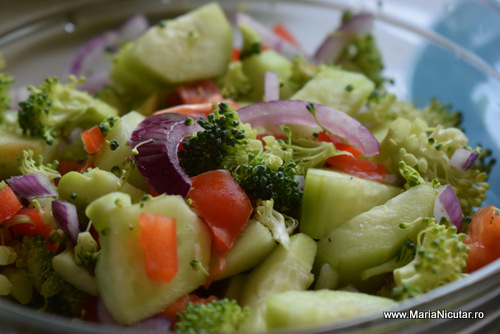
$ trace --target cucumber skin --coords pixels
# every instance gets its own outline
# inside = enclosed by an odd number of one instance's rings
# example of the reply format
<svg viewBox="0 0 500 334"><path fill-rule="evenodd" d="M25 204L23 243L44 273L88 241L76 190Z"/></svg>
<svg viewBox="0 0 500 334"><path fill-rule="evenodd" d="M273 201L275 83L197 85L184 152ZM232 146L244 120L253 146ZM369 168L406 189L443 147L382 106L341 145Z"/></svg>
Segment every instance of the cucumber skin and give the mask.
<svg viewBox="0 0 500 334"><path fill-rule="evenodd" d="M131 111L121 117L109 131L106 135L106 142L95 156L95 166L107 171L111 171L113 167L118 166L121 170L124 160L131 155L131 149L129 145L129 140L132 133L140 122L144 120L145 116L135 111ZM144 191L149 191L149 186L137 168L135 167L128 178L127 182ZM111 150L109 143L114 140L118 141L118 146L115 150Z"/></svg>
<svg viewBox="0 0 500 334"><path fill-rule="evenodd" d="M233 31L221 7L215 2L211 2L183 15L167 21L164 26L157 25L150 28L146 33L136 40L134 47L130 51L128 62L134 73L143 73L149 78L167 84L174 84L206 78L214 78L224 74L232 57Z"/></svg>
<svg viewBox="0 0 500 334"><path fill-rule="evenodd" d="M375 87L374 83L362 74L333 67L326 67L314 76L315 77L309 81L297 92L290 98L323 104L351 115L357 112L365 103L368 97ZM349 91L346 87L350 85L353 89Z"/></svg>
<svg viewBox="0 0 500 334"><path fill-rule="evenodd" d="M317 246L316 242L305 234L299 233L292 236L289 250L279 244L268 257L249 273L239 300L241 306L248 306L250 309L250 314L242 326L242 330L251 332L262 331L266 330L265 319L265 301L267 297L279 293L292 290L304 290L308 288L311 282L311 271L317 251Z"/></svg>
<svg viewBox="0 0 500 334"><path fill-rule="evenodd" d="M401 188L361 178L343 173L325 169L309 169L306 175L301 213L300 227L300 231L308 235L314 239L319 239L328 235L334 230L355 216L370 209L375 206L380 205L397 195L401 192Z"/></svg>
<svg viewBox="0 0 500 334"><path fill-rule="evenodd" d="M253 268L261 262L277 245L269 229L259 222L254 220L250 220L245 227L236 240L232 248L222 255L225 262L225 271L216 277L215 280L223 279L243 272Z"/></svg>
<svg viewBox="0 0 500 334"><path fill-rule="evenodd" d="M149 317L161 311L168 305L178 298L191 292L203 284L206 280L206 275L200 270L194 270L190 263L194 260L198 260L207 269L209 265L211 250L211 236L208 228L187 205L181 196L172 196L162 195L139 204L132 205L127 194L116 192L102 197L90 204L86 211L88 217L93 221L94 225L100 236L101 252L96 265L96 275L98 292L104 303L116 321L122 324L131 324ZM178 273L169 283L154 281L148 278L144 269L144 253L139 241L140 235L140 226L138 222L138 217L141 212L165 215L176 218L178 250Z"/></svg>
<svg viewBox="0 0 500 334"><path fill-rule="evenodd" d="M363 315L368 315L372 312L378 311L380 313L391 308L397 303L391 299L357 292L344 291L338 290L318 290L310 291L290 291L274 295L268 298L266 304L266 322L269 329L280 329L292 328L295 330L336 324Z"/></svg>
<svg viewBox="0 0 500 334"><path fill-rule="evenodd" d="M365 281L361 280L360 275L362 271L383 263L391 259L401 247L406 239L410 239L415 242L418 233L426 224L414 224L404 229L398 227L401 222L409 223L421 217L432 217L436 195L436 190L428 184L423 184L412 188L393 198L383 205L377 206L351 219L326 237L319 240L315 268L320 268L322 264L327 263L334 269L338 271L340 278L339 287L352 284L362 292L370 288L370 280Z"/></svg>

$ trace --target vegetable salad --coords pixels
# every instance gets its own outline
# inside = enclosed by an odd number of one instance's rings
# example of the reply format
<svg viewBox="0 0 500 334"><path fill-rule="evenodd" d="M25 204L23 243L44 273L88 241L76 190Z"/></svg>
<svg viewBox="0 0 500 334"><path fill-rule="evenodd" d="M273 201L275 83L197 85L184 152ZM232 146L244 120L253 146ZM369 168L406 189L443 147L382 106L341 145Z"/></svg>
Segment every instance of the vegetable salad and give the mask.
<svg viewBox="0 0 500 334"><path fill-rule="evenodd" d="M460 126L460 113L436 99L421 109L386 90L392 81L384 76L382 59L371 31L374 18L371 14L345 12L340 23L313 52L304 49L282 23L268 28L242 11L230 19L215 1L177 17L150 24L143 15L134 15L121 27L94 37L78 50L64 77L56 75L30 86L27 98L15 102L9 89L14 81L3 61L0 76L0 294L6 299L45 312L106 324L187 333L263 332L268 330L327 326L364 314L374 314L463 277L499 258L500 212L496 206L482 206L489 186L487 179L493 163L488 150L471 146ZM98 59L109 59L109 67L96 74L92 71Z"/></svg>

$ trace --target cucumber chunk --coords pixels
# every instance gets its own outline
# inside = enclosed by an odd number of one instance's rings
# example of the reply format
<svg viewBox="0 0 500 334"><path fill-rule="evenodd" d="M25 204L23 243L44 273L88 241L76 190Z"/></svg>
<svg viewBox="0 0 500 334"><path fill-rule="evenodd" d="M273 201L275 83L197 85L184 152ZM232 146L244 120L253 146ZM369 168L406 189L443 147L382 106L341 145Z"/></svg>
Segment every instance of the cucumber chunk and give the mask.
<svg viewBox="0 0 500 334"><path fill-rule="evenodd" d="M287 91L291 90L286 85L292 73L292 63L287 58L272 50L266 50L248 57L242 60L242 64L243 70L251 83L252 89L250 93L242 98L244 100L263 102L264 90L264 79L266 71L272 71L277 72L280 82L284 84L280 88L280 99L287 99L291 94Z"/></svg>
<svg viewBox="0 0 500 334"><path fill-rule="evenodd" d="M358 177L343 173L325 169L309 169L305 178L305 182L300 225L300 230L314 239L318 239L326 236L353 217L370 209L375 206L380 205L397 195L401 192L401 188Z"/></svg>
<svg viewBox="0 0 500 334"><path fill-rule="evenodd" d="M318 241L318 254L314 268L319 268L322 264L327 263L339 273L340 287L351 283L361 290L365 290L367 282L361 280L360 275L362 271L385 262L392 258L402 246L405 240L410 239L415 242L416 236L425 224L419 223L413 224L404 229L400 227L400 223L410 223L421 217L432 217L436 195L436 190L428 184L423 184L412 188L391 199L384 204L375 207L354 217L325 237Z"/></svg>
<svg viewBox="0 0 500 334"><path fill-rule="evenodd" d="M62 279L63 279L77 288L93 296L97 296L97 285L95 277L86 268L77 265L74 260L74 252L72 248L68 248L60 254L55 255L52 259L52 265L55 272L60 275Z"/></svg>
<svg viewBox="0 0 500 334"><path fill-rule="evenodd" d="M95 156L95 166L110 172L116 167L121 170L125 159L131 155L131 149L129 145L129 140L132 133L140 122L144 120L145 116L135 111L131 111L120 118L109 131L106 135L106 142ZM147 183L140 173L135 167L126 181L136 187L145 191L149 190ZM112 149L110 143L113 141L119 145L116 148Z"/></svg>
<svg viewBox="0 0 500 334"><path fill-rule="evenodd" d="M306 329L312 327L317 328L342 322L363 315L376 314L389 309L397 303L391 299L357 292L334 290L311 290L309 291L289 291L271 296L267 299L266 306L266 324L269 329L278 329L293 328L294 330L301 329Z"/></svg>
<svg viewBox="0 0 500 334"><path fill-rule="evenodd" d="M96 229L99 233L101 252L96 264L95 272L98 292L106 306L116 321L122 324L131 324L156 314L178 298L191 292L203 284L206 280L206 274L192 267L191 262L196 259L207 269L210 261L211 239L210 233L207 227L189 207L181 196L172 196L162 195L138 204L131 204L130 196L124 193L115 192L102 197L90 204L87 208L86 213L93 222ZM138 219L141 212L165 215L176 219L176 228L178 248L178 272L172 281L166 283L152 280L148 277L144 268L145 264L144 252L140 243L140 236L141 230Z"/></svg>
<svg viewBox="0 0 500 334"><path fill-rule="evenodd" d="M306 290L312 282L312 276L311 271L317 249L316 242L305 234L299 233L291 237L290 248L287 250L283 245L278 245L266 259L250 272L245 284L239 301L241 305L250 307L249 316L241 328L247 331L262 331L266 329L265 318L265 302L268 297L281 292L293 290Z"/></svg>
<svg viewBox="0 0 500 334"><path fill-rule="evenodd" d="M69 172L62 176L58 184L57 188L59 195L59 199L65 200L76 205L81 222L86 221L84 211L88 204L100 197L112 192L121 191L130 195L132 202L137 202L141 199L145 192L127 183L122 186L119 178L110 172L96 168L81 173L74 171Z"/></svg>
<svg viewBox="0 0 500 334"><path fill-rule="evenodd" d="M232 29L221 7L217 3L212 2L185 14L152 27L143 35L136 40L128 55L129 59L128 65L132 67L136 66L135 74L145 69L145 75L166 83L178 83L192 81L200 79L217 77L225 73L232 56L233 34Z"/></svg>
<svg viewBox="0 0 500 334"><path fill-rule="evenodd" d="M309 81L296 93L290 99L295 99L308 101L322 104L342 111L350 115L354 114L365 104L368 97L375 87L374 83L369 79L360 73L352 72L333 67L326 67L314 76L315 77Z"/></svg>
<svg viewBox="0 0 500 334"><path fill-rule="evenodd" d="M214 278L217 280L229 277L253 268L260 262L277 246L269 229L259 222L254 220L250 220L237 238L232 248L222 255L225 262L225 268L224 272Z"/></svg>

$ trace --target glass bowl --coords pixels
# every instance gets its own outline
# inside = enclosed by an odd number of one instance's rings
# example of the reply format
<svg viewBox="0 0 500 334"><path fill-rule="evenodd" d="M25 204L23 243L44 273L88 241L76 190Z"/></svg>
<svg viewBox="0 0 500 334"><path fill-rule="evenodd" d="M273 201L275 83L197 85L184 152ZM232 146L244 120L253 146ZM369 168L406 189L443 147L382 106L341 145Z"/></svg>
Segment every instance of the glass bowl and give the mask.
<svg viewBox="0 0 500 334"><path fill-rule="evenodd" d="M463 112L463 126L472 146L479 144L492 150L493 158L500 158L500 135L497 129L500 124L500 2L496 0L457 1L423 0L366 0L242 1L219 1L231 16L235 10L244 9L265 24L284 22L307 50L314 50L329 31L336 27L341 14L345 9L371 11L375 16L374 34L383 53L386 74L396 82L389 89L401 98L413 100L419 106L425 105L433 97L452 104L455 109ZM16 78L15 88L39 82L49 75L62 76L80 44L98 33L115 27L134 13L141 12L147 15L151 23L179 14L202 4L207 1L155 0L73 0L19 1L3 0L0 6L0 48L7 62L7 71ZM500 260L497 261L467 277L400 304L396 309L407 315L418 310L419 319L384 319L380 314L363 316L351 321L313 331L320 333L414 333L433 331L444 333L500 333ZM105 326L40 313L0 299L0 333L123 333L130 329ZM489 180L491 186L484 204L500 204L500 169L493 167ZM445 319L434 319L431 310L445 310L454 311ZM471 311L484 315L475 319L466 319L459 315Z"/></svg>

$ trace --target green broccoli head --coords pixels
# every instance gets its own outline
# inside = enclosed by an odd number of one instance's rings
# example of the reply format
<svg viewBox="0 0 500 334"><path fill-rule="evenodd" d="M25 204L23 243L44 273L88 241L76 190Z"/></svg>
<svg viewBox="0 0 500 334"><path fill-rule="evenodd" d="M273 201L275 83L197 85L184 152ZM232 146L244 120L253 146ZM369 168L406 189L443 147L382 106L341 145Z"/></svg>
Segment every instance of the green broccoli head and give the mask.
<svg viewBox="0 0 500 334"><path fill-rule="evenodd" d="M237 304L235 300L222 299L220 300L214 300L207 304L194 304L190 302L184 310L177 314L177 322L175 326L175 331L179 333L204 333L208 334L231 333L237 332L245 319L248 317L249 308L243 308Z"/></svg>
<svg viewBox="0 0 500 334"><path fill-rule="evenodd" d="M16 248L17 253L16 266L19 269L25 270L33 284L34 287L37 292L33 297L30 303L33 307L37 307L44 311L72 317L79 316L88 295L62 279L53 269L52 264L53 252L47 249L47 243L43 235L35 234L31 236L24 236L21 243Z"/></svg>
<svg viewBox="0 0 500 334"><path fill-rule="evenodd" d="M32 236L24 236L21 243L17 246L16 250L17 254L16 264L16 268L25 270L28 274L33 283L33 285L37 291L41 291L42 285L48 272L50 272L52 267L51 260L52 262L53 252L47 249L46 241L43 235L36 234Z"/></svg>
<svg viewBox="0 0 500 334"><path fill-rule="evenodd" d="M289 150L284 150L272 135L263 139L268 141L263 145L261 141L256 139L256 131L247 124L242 124L236 111L223 102L207 119L200 118L198 122L204 130L190 136L183 141L182 148L178 153L181 166L189 176L194 176L207 171L223 168L228 170L252 200L260 199L265 200L273 199L276 210L283 212L289 212L299 205L303 193L296 178L297 172L297 164L292 160L293 153Z"/></svg>
<svg viewBox="0 0 500 334"><path fill-rule="evenodd" d="M218 169L226 157L230 152L235 151L235 152L244 150L247 143L247 135L244 129L241 129L241 122L237 113L233 110L225 103L221 103L218 108L212 113L208 115L207 119L201 118L197 122L204 130L185 138L182 144L183 149L179 151L180 164L189 176L194 176L210 170Z"/></svg>
<svg viewBox="0 0 500 334"><path fill-rule="evenodd" d="M31 93L27 100L19 103L20 109L18 113L18 123L24 134L41 138L49 145L53 144L56 139L60 137L65 138L69 136L72 130L78 127L85 129L98 124L109 116L116 116L117 112L115 109L103 102L94 98L85 92L77 90L77 86L83 82L70 75L68 84L61 84L57 78L53 77L47 77L39 87L30 86L29 89Z"/></svg>
<svg viewBox="0 0 500 334"><path fill-rule="evenodd" d="M487 174L480 162L465 170L454 167L450 164L450 158L458 148L463 148L480 153L482 151L480 147L473 149L468 146L467 136L458 128L445 128L441 126L431 127L422 119L412 121L402 118L398 118L391 123L387 136L382 140L380 150L381 154L377 157L379 163L383 164L389 173L398 174L401 160L416 171L427 182L438 182L442 185L449 184L457 195L464 215L471 215L475 207L479 207L486 198L486 192L489 188L487 181Z"/></svg>
<svg viewBox="0 0 500 334"><path fill-rule="evenodd" d="M436 223L435 219L432 219L427 227L418 234L417 241L415 258L409 263L403 267L393 270L395 286L393 290L393 298L401 300L415 296L456 280L462 277L470 247L463 243L466 235L462 233L458 234L455 225L448 226Z"/></svg>
<svg viewBox="0 0 500 334"><path fill-rule="evenodd" d="M18 157L18 168L21 174L40 173L47 175L51 181L61 177L61 174L57 170L59 163L57 160L51 163L43 164L43 155L39 154L35 156L33 150L23 150Z"/></svg>
<svg viewBox="0 0 500 334"><path fill-rule="evenodd" d="M239 98L248 94L252 89L252 85L248 76L244 73L241 61L234 61L229 63L228 67L228 71L223 80L221 89L221 93L223 97L228 98L235 100Z"/></svg>

